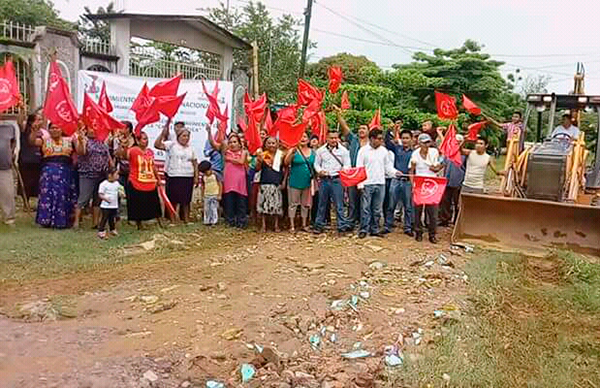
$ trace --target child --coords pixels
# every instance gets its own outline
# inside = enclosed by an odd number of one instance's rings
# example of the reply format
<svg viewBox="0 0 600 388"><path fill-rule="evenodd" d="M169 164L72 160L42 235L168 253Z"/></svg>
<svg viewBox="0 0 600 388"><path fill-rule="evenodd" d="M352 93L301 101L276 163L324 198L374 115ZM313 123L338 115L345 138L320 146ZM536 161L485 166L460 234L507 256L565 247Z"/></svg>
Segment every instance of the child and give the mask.
<svg viewBox="0 0 600 388"><path fill-rule="evenodd" d="M202 186L201 191L204 204L204 225L216 225L218 221L218 209L219 203L222 197L222 183L217 178L216 174L213 172L211 163L208 161L202 161L199 166L199 170L202 174Z"/></svg>
<svg viewBox="0 0 600 388"><path fill-rule="evenodd" d="M118 181L119 177L119 173L118 170L113 168L109 171L108 178L101 183L98 190L99 197L102 201L100 205L102 215L100 223L98 227L98 237L103 239L106 238L106 223L108 222L111 234L115 236L118 235L115 225L115 220L118 212L119 202L119 196L123 196L124 191L123 188Z"/></svg>

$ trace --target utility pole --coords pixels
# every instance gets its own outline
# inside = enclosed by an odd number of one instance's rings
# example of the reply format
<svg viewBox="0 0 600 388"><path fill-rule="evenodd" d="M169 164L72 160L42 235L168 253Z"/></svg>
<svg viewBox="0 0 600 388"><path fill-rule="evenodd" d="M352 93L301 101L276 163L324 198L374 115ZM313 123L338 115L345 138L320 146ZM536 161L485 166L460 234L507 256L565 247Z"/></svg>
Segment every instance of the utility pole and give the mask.
<svg viewBox="0 0 600 388"><path fill-rule="evenodd" d="M304 33L303 40L301 58L299 78L303 78L304 76L305 67L307 56L308 44L309 38L310 20L311 20L313 0L307 0L307 6L304 13L305 17Z"/></svg>
<svg viewBox="0 0 600 388"><path fill-rule="evenodd" d="M258 70L259 72L258 57L258 46L256 41L255 40L252 44L252 57L253 67L252 76L254 96L256 98L258 98L259 94L259 77Z"/></svg>

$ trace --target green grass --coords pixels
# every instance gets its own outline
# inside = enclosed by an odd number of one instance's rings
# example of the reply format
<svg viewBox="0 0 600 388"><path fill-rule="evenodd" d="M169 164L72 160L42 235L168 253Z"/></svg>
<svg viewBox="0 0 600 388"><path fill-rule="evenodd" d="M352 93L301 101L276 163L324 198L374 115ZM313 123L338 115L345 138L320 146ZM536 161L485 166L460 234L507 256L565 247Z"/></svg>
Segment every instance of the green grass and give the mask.
<svg viewBox="0 0 600 388"><path fill-rule="evenodd" d="M486 252L473 259L466 269L470 280L469 308L458 322L448 323L435 329L442 333L431 347L425 350L423 356L389 377L389 387L447 386L452 387L597 387L600 382L600 266L570 254L560 253L541 259L532 259L523 256ZM445 372L451 377L447 384L442 377Z"/></svg>
<svg viewBox="0 0 600 388"><path fill-rule="evenodd" d="M181 248L176 246L167 246L139 255L126 255L126 249L152 239L156 233L177 234L176 239L184 240L194 233L200 234L207 229L199 223L192 226L178 226L161 229L157 226L149 225L147 230L138 231L134 226L119 224L119 236L103 240L97 238L96 231L92 230L88 220L80 230L56 230L41 228L35 225L32 217L24 215L18 219L15 227L0 225L0 284L9 281L17 281L21 282L33 279L58 277L70 273L100 269L124 264L133 260L151 260ZM194 246L195 249L209 248L214 244L209 240L203 240L203 247ZM215 230L225 233L220 227Z"/></svg>

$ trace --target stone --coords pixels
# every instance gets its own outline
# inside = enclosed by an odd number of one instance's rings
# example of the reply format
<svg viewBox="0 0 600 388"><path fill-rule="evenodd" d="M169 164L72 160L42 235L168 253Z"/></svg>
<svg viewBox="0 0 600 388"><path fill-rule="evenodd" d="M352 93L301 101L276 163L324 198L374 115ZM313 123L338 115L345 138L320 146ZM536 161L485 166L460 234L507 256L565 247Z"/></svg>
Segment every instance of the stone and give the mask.
<svg viewBox="0 0 600 388"><path fill-rule="evenodd" d="M155 240L151 240L140 244L140 245L144 250L149 251L154 249L156 245Z"/></svg>
<svg viewBox="0 0 600 388"><path fill-rule="evenodd" d="M192 384L188 381L184 381L181 385L182 388L189 388L191 385Z"/></svg>
<svg viewBox="0 0 600 388"><path fill-rule="evenodd" d="M156 382L159 378L152 370L148 370L143 374L143 378L151 382Z"/></svg>

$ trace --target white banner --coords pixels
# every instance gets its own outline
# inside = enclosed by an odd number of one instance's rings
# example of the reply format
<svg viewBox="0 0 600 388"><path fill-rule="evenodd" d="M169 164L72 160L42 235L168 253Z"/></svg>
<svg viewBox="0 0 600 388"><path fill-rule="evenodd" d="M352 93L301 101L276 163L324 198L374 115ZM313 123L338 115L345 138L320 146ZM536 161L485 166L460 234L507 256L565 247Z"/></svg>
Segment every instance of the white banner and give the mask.
<svg viewBox="0 0 600 388"><path fill-rule="evenodd" d="M130 109L145 82L147 82L149 89L163 79L126 76L110 73L80 70L78 76L77 101L80 112L83 105L83 92L88 93L94 100L98 101L102 83L106 81L107 94L114 108L112 115L119 120L128 120L136 125L135 114ZM205 127L208 122L206 115L209 103L203 91L201 82L194 80L182 80L179 89L178 95L188 92L182 105L173 120L172 124L178 121L183 121L187 129L191 131L191 142L200 160L206 159L204 152L207 140L207 135ZM219 93L218 98L221 111L228 105L230 118L228 123L230 132L232 124L232 106L233 82L219 81ZM155 140L161 132L166 122L166 118L161 114L161 121L147 126L143 129L148 135L152 148ZM204 81L209 92L213 90L216 81ZM164 152L155 150L157 160L164 160ZM212 129L215 134L217 124L216 119ZM170 139L175 140L174 134L171 129Z"/></svg>

